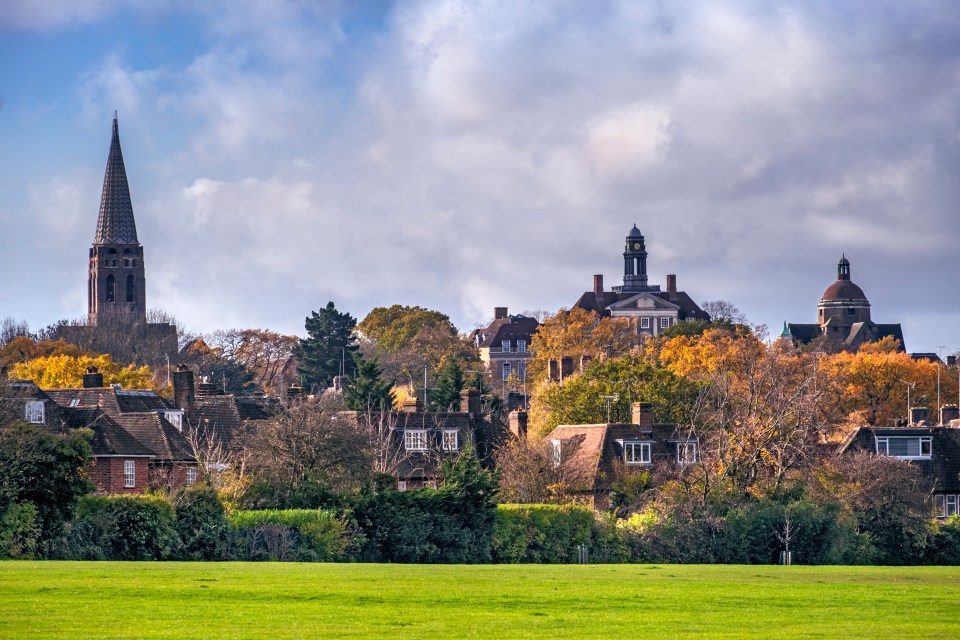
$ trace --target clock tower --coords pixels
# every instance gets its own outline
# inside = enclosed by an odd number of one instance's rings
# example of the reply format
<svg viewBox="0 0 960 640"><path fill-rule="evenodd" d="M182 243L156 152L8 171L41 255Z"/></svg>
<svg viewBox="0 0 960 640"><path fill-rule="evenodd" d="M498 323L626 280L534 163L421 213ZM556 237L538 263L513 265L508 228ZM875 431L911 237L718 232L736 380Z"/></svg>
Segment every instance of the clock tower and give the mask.
<svg viewBox="0 0 960 640"><path fill-rule="evenodd" d="M624 275L622 292L639 292L651 290L648 286L646 262L647 256L644 237L635 224L626 237L626 245L624 253Z"/></svg>

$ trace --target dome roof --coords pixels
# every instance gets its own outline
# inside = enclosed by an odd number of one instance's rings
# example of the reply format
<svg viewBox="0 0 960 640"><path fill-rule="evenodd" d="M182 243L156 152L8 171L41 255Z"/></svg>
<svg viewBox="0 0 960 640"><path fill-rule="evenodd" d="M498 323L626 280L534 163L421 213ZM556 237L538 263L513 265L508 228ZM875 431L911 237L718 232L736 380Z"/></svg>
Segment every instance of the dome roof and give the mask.
<svg viewBox="0 0 960 640"><path fill-rule="evenodd" d="M821 300L865 300L866 296L860 287L849 280L838 279L826 289Z"/></svg>
<svg viewBox="0 0 960 640"><path fill-rule="evenodd" d="M642 237L642 234L635 224L634 224L633 228L629 231L628 236L628 237L632 238L637 237Z"/></svg>

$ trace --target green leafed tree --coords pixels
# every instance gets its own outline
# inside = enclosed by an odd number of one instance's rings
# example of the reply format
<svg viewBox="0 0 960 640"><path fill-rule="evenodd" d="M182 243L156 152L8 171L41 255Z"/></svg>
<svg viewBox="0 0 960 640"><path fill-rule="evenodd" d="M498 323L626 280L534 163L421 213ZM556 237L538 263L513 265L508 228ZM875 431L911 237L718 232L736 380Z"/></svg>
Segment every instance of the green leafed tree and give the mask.
<svg viewBox="0 0 960 640"><path fill-rule="evenodd" d="M32 504L36 510L36 516L42 540L49 541L61 534L64 523L71 518L78 499L93 489L86 475L85 466L91 455L88 432L72 431L66 434L53 434L43 429L19 421L0 427L0 517L18 504Z"/></svg>
<svg viewBox="0 0 960 640"><path fill-rule="evenodd" d="M607 399L611 400L609 419L614 422L625 422L631 420L631 402L647 402L653 405L654 419L663 422L688 422L687 413L697 394L696 384L666 370L655 367L637 355L624 357L592 361L582 374L575 375L558 384L547 383L541 386L532 403L532 416L537 431L545 433L562 424L579 424L602 423L607 421Z"/></svg>
<svg viewBox="0 0 960 640"><path fill-rule="evenodd" d="M366 360L354 354L353 360L356 368L356 375L344 389L344 403L348 409L356 411L371 411L380 412L392 410L393 405L392 381L384 381L382 371L378 363L374 360Z"/></svg>
<svg viewBox="0 0 960 640"><path fill-rule="evenodd" d="M340 374L342 362L349 362L346 358L357 349L353 339L353 332L356 326L356 320L348 313L338 311L331 300L322 310L312 312L306 319L305 326L307 337L301 340L295 349L295 355L298 361L299 371L303 384L309 387L329 387L334 377Z"/></svg>
<svg viewBox="0 0 960 640"><path fill-rule="evenodd" d="M465 377L463 369L456 360L450 359L443 367L432 390L429 395L430 409L434 411L445 411L456 410L459 405L460 393L464 387Z"/></svg>

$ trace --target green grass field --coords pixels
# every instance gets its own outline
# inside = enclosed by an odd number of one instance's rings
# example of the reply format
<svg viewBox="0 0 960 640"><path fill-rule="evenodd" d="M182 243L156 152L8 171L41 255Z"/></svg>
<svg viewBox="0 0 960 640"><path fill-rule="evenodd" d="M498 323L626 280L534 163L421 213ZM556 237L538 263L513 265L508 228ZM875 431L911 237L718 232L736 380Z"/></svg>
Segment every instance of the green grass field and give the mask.
<svg viewBox="0 0 960 640"><path fill-rule="evenodd" d="M307 638L330 637L369 638L634 638L638 637L729 638L960 638L960 568L889 568L633 565L551 566L458 566L202 563L121 563L1 562L0 567L0 638Z"/></svg>

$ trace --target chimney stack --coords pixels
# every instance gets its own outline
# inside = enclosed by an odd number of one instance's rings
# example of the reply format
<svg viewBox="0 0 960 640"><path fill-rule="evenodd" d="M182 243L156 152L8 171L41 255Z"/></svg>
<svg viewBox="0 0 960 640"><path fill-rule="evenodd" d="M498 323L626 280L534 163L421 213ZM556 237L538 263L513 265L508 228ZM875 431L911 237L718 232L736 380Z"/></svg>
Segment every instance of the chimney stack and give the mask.
<svg viewBox="0 0 960 640"><path fill-rule="evenodd" d="M652 411L652 405L649 403L634 402L631 406L632 423L633 423L645 428L652 428L653 424Z"/></svg>
<svg viewBox="0 0 960 640"><path fill-rule="evenodd" d="M911 407L910 414L910 425L918 425L927 421L929 413L927 407Z"/></svg>
<svg viewBox="0 0 960 640"><path fill-rule="evenodd" d="M508 316L508 307L494 307L494 320L506 319Z"/></svg>
<svg viewBox="0 0 960 640"><path fill-rule="evenodd" d="M603 296L604 291L603 274L595 274L593 277L593 289L595 294L598 298Z"/></svg>
<svg viewBox="0 0 960 640"><path fill-rule="evenodd" d="M406 413L419 413L423 411L423 406L422 399L416 396L411 397L409 395L403 402L400 408L400 411Z"/></svg>
<svg viewBox="0 0 960 640"><path fill-rule="evenodd" d="M573 362L573 358L570 356L562 356L560 362L560 374L561 380L565 379L574 373L574 369Z"/></svg>
<svg viewBox="0 0 960 640"><path fill-rule="evenodd" d="M947 358L946 362L947 366L955 366L957 363L957 356L955 355L948 355Z"/></svg>
<svg viewBox="0 0 960 640"><path fill-rule="evenodd" d="M941 407L940 425L948 427L951 421L960 419L960 408L956 405L945 405Z"/></svg>
<svg viewBox="0 0 960 640"><path fill-rule="evenodd" d="M516 437L521 440L527 440L527 431L528 415L526 411L511 411L508 417L509 431Z"/></svg>
<svg viewBox="0 0 960 640"><path fill-rule="evenodd" d="M100 388L104 387L104 381L103 374L100 374L97 367L88 367L83 377L83 388L87 389L92 388Z"/></svg>
<svg viewBox="0 0 960 640"><path fill-rule="evenodd" d="M461 404L461 411L475 415L479 415L481 412L481 404L480 391L474 387L469 389L465 389L460 392Z"/></svg>
<svg viewBox="0 0 960 640"><path fill-rule="evenodd" d="M173 372L172 379L174 391L174 403L180 410L188 411L194 402L195 398L194 381L194 377L193 372L184 365L177 365L177 369Z"/></svg>
<svg viewBox="0 0 960 640"><path fill-rule="evenodd" d="M672 293L677 293L677 276L674 274L668 274L666 277L666 286L667 292Z"/></svg>

